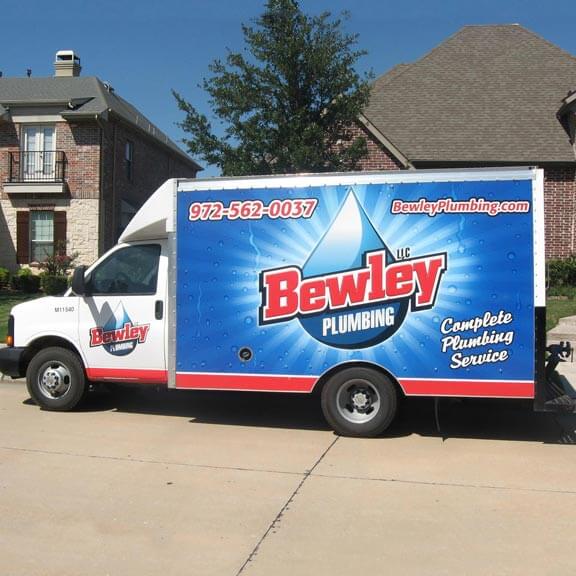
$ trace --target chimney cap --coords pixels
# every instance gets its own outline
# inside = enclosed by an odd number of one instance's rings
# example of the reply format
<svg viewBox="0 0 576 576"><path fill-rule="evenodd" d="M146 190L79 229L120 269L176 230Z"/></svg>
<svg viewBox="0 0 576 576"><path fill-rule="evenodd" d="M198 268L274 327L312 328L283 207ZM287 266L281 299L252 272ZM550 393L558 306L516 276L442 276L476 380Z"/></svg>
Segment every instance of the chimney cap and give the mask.
<svg viewBox="0 0 576 576"><path fill-rule="evenodd" d="M56 52L54 64L55 76L60 77L66 76L69 77L76 77L80 75L81 68L79 56L72 50L60 50Z"/></svg>
<svg viewBox="0 0 576 576"><path fill-rule="evenodd" d="M56 52L55 63L62 62L71 62L75 63L80 64L80 59L78 55L72 50L60 50Z"/></svg>

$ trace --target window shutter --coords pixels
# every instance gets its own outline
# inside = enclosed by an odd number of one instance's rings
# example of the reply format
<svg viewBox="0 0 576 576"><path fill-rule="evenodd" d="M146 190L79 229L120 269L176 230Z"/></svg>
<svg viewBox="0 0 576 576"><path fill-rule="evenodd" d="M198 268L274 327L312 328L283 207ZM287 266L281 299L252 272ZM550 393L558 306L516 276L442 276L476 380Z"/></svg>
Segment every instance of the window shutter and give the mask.
<svg viewBox="0 0 576 576"><path fill-rule="evenodd" d="M66 240L67 228L66 211L54 211L54 245L55 251L60 255L66 255Z"/></svg>
<svg viewBox="0 0 576 576"><path fill-rule="evenodd" d="M17 264L29 264L29 250L30 238L29 227L30 215L29 211L17 211Z"/></svg>

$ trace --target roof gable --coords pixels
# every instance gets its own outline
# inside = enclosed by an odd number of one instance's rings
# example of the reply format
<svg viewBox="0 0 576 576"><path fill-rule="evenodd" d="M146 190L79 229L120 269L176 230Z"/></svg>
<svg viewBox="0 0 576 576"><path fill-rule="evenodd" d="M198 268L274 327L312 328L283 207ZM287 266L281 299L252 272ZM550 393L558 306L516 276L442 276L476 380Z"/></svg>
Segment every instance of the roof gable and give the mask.
<svg viewBox="0 0 576 576"><path fill-rule="evenodd" d="M576 88L576 58L519 25L471 26L462 29L415 63L395 68L375 81L370 102L364 115L413 162L575 162L574 152L556 115L568 90Z"/></svg>

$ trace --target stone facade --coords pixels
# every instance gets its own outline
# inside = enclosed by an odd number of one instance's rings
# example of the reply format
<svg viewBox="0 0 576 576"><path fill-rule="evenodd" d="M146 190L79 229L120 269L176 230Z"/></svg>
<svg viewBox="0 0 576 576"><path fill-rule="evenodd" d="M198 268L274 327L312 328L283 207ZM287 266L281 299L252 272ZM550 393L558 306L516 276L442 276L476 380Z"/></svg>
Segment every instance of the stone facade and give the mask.
<svg viewBox="0 0 576 576"><path fill-rule="evenodd" d="M78 254L77 264L90 264L98 258L99 207L99 199L40 199L32 202L22 199L0 201L0 266L8 268L13 271L18 267L16 260L16 246L17 240L16 215L18 210L43 209L67 212L67 254Z"/></svg>

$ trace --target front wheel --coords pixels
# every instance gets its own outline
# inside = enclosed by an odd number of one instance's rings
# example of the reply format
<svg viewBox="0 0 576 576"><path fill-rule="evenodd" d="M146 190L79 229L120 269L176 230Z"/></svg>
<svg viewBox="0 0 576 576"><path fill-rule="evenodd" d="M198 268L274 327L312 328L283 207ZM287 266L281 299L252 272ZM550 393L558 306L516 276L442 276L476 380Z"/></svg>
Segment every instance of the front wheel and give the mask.
<svg viewBox="0 0 576 576"><path fill-rule="evenodd" d="M391 423L396 413L397 407L397 394L394 384L383 374L374 369L362 367L345 368L336 373L327 381L322 390L321 402L324 416L336 433L346 436L371 437L380 435Z"/></svg>
<svg viewBox="0 0 576 576"><path fill-rule="evenodd" d="M86 392L86 382L83 368L80 358L73 352L67 349L58 347L52 347L40 351L34 356L29 365L26 374L28 391L33 400L41 407L48 410L61 411L72 410L80 403Z"/></svg>

